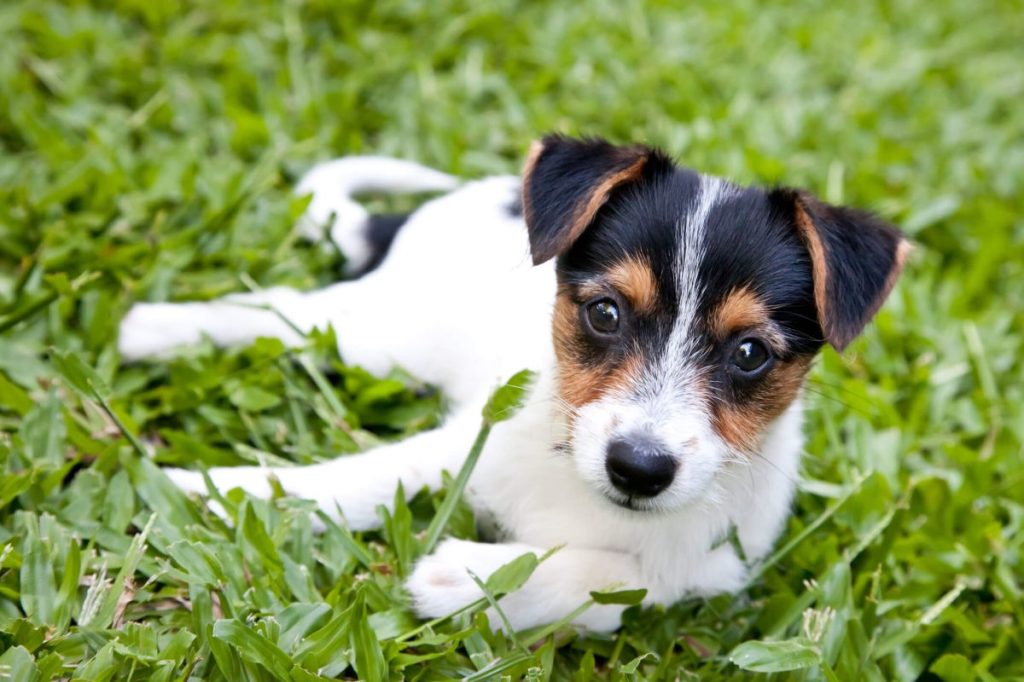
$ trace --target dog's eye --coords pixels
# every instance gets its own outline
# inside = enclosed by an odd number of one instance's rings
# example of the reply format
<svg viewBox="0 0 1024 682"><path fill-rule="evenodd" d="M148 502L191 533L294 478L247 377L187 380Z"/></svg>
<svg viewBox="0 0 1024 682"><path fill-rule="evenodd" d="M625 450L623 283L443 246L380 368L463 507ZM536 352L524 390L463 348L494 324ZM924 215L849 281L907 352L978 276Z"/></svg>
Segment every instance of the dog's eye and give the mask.
<svg viewBox="0 0 1024 682"><path fill-rule="evenodd" d="M610 299L605 298L589 303L586 310L587 320L594 331L603 334L609 334L614 333L618 330L620 322L619 310L617 304Z"/></svg>
<svg viewBox="0 0 1024 682"><path fill-rule="evenodd" d="M740 342L733 352L731 361L734 366L744 374L751 375L756 373L767 365L771 357L769 351L763 343L756 339L749 338Z"/></svg>

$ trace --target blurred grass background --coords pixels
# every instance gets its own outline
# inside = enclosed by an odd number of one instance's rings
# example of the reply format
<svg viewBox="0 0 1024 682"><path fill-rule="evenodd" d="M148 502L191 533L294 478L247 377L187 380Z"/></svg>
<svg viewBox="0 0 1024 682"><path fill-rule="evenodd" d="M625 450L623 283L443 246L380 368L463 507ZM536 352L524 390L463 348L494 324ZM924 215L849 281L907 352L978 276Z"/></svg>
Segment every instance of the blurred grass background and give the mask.
<svg viewBox="0 0 1024 682"><path fill-rule="evenodd" d="M1024 330L1024 4L1016 0L717 3L380 1L196 2L6 0L0 14L0 679L372 679L732 679L763 671L787 679L1024 679L1024 363L1021 359ZM442 493L401 505L380 534L352 535L340 527L315 537L303 502L230 499L228 525L170 487L153 462L196 466L260 460L316 461L433 425L442 399L399 369L382 378L342 364L327 335L294 352L268 341L227 353L203 346L168 364L121 367L114 347L117 322L132 301L206 298L256 285L318 286L337 278L342 256L297 242L291 228L304 203L289 193L296 176L317 160L350 153L379 153L414 159L467 177L518 170L529 141L550 129L660 145L690 166L743 181L805 185L829 200L872 208L905 229L919 246L906 274L878 320L843 358L827 351L809 385L808 451L796 513L760 581L745 593L653 611L631 611L618 635L575 637L562 629L526 652L472 615L417 631L400 584ZM451 529L471 537L474 525L463 507Z"/></svg>

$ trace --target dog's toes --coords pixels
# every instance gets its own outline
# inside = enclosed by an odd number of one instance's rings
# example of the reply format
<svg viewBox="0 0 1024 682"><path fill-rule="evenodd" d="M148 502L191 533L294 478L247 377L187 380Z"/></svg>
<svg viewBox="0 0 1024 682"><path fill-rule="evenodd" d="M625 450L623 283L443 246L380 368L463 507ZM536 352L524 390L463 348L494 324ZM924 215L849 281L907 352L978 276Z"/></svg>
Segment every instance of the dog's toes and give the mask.
<svg viewBox="0 0 1024 682"><path fill-rule="evenodd" d="M448 615L482 597L483 593L469 575L466 563L443 555L443 546L437 553L421 558L405 585L412 596L414 609L421 618L436 618Z"/></svg>
<svg viewBox="0 0 1024 682"><path fill-rule="evenodd" d="M739 558L731 546L722 546L709 553L701 571L696 575L690 591L696 594L709 597L719 594L739 591L745 585L748 573L746 565Z"/></svg>

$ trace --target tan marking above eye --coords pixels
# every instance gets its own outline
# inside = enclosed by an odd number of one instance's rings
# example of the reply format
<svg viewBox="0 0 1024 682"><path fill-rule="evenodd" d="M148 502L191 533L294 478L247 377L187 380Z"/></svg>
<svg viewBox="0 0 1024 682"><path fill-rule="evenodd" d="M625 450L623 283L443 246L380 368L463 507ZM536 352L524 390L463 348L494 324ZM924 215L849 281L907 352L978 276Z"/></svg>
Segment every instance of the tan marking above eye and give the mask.
<svg viewBox="0 0 1024 682"><path fill-rule="evenodd" d="M612 289L623 297L631 309L641 314L650 314L656 311L658 303L658 287L654 274L646 260L638 257L628 257L619 261L600 277L580 284L577 288L577 294L585 299L593 299L609 296Z"/></svg>
<svg viewBox="0 0 1024 682"><path fill-rule="evenodd" d="M731 291L718 305L712 315L710 322L711 329L716 338L723 339L740 330L754 328L760 328L768 326L771 322L768 309L760 297L748 288L744 287Z"/></svg>
<svg viewBox="0 0 1024 682"><path fill-rule="evenodd" d="M609 282L628 299L632 307L638 312L644 314L650 314L656 310L658 301L658 288L655 276L647 260L641 257L628 257L617 262L609 271L607 275Z"/></svg>

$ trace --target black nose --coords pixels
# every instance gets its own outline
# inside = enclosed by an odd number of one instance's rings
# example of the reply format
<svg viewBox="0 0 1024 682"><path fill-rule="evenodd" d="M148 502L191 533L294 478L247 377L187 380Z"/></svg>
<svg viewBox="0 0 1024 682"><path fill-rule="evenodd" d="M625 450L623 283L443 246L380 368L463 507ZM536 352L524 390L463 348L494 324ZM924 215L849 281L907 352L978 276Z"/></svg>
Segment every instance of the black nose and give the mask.
<svg viewBox="0 0 1024 682"><path fill-rule="evenodd" d="M606 457L606 469L613 484L619 491L631 496L652 497L658 494L671 484L677 468L677 462L675 458L661 450L657 443L645 437L636 436L613 440L609 445Z"/></svg>

